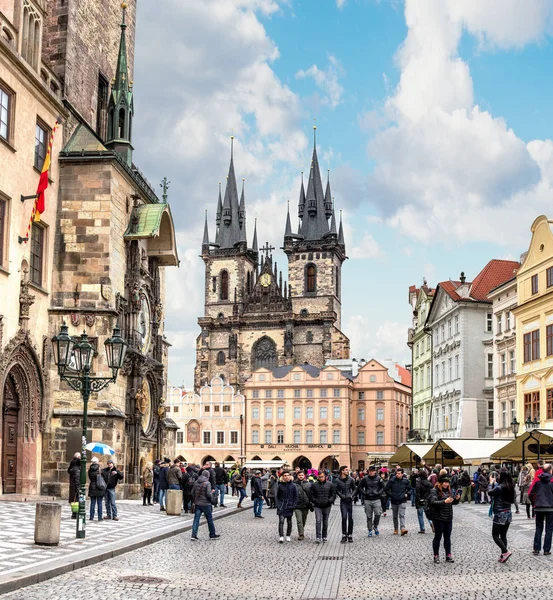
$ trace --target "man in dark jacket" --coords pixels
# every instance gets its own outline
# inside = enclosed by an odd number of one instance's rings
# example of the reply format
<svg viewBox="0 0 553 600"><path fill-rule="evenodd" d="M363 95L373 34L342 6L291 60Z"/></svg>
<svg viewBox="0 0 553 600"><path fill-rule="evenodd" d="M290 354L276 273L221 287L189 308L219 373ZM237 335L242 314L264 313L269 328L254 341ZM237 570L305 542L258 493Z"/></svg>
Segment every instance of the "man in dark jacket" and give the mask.
<svg viewBox="0 0 553 600"><path fill-rule="evenodd" d="M286 541L291 542L292 516L298 500L298 492L296 486L292 480L292 474L288 471L283 471L276 497L277 512L279 517L279 542L284 543L284 523L286 520Z"/></svg>
<svg viewBox="0 0 553 600"><path fill-rule="evenodd" d="M398 535L398 516L402 536L406 535L408 531L405 527L405 518L406 502L410 495L410 485L408 480L404 476L403 467L397 467L395 475L390 478L386 487L386 494L390 497L393 513L394 535Z"/></svg>
<svg viewBox="0 0 553 600"><path fill-rule="evenodd" d="M214 469L216 490L218 491L218 502L221 507L225 507L224 503L225 491L227 485L229 481L228 475L225 469L216 461Z"/></svg>
<svg viewBox="0 0 553 600"><path fill-rule="evenodd" d="M364 499L364 507L367 523L368 537L372 537L373 533L373 523L374 525L374 532L377 537L380 533L378 528L382 511L382 499L385 495L385 485L383 480L377 473L375 465L370 465L366 476L362 478L357 489Z"/></svg>
<svg viewBox="0 0 553 600"><path fill-rule="evenodd" d="M180 490L181 488L182 471L180 465L180 459L175 459L172 466L170 467L167 475L167 479L168 489L175 490Z"/></svg>
<svg viewBox="0 0 553 600"><path fill-rule="evenodd" d="M107 462L107 467L102 470L102 476L106 481L105 500L107 516L103 518L107 520L111 519L117 521L119 520L117 515L116 496L115 489L119 481L123 479L123 473L119 471L114 463L113 459L109 459Z"/></svg>
<svg viewBox="0 0 553 600"><path fill-rule="evenodd" d="M69 495L68 500L70 504L78 502L80 493L80 476L81 454L80 452L76 452L68 468L69 480ZM77 512L72 512L72 518L77 519Z"/></svg>
<svg viewBox="0 0 553 600"><path fill-rule="evenodd" d="M251 497L253 501L253 506L254 518L263 518L261 514L263 505L263 494L261 476L261 470L256 470L254 476L251 481Z"/></svg>
<svg viewBox="0 0 553 600"><path fill-rule="evenodd" d="M311 483L306 478L305 473L301 470L296 472L296 479L295 483L298 493L298 501L294 510L298 532L298 540L304 540L304 530L307 517L310 507L310 496L309 498Z"/></svg>
<svg viewBox="0 0 553 600"><path fill-rule="evenodd" d="M187 513L191 510L192 492L193 487L195 480L195 474L193 468L189 465L182 474L181 485L183 497L183 504L184 512Z"/></svg>
<svg viewBox="0 0 553 600"><path fill-rule="evenodd" d="M328 481L324 471L320 471L316 481L311 485L310 492L310 502L315 506L316 528L316 543L327 542L329 514L333 503L336 497L336 490L330 481Z"/></svg>
<svg viewBox="0 0 553 600"><path fill-rule="evenodd" d="M544 555L550 555L553 535L553 492L552 465L548 463L543 466L543 470L538 479L532 487L529 496L535 508L535 521L534 554L539 554L541 550L543 529L545 524L545 537L543 545Z"/></svg>
<svg viewBox="0 0 553 600"><path fill-rule="evenodd" d="M99 477L103 478L99 465L99 460L96 456L91 459L91 464L88 471L89 485L88 494L90 498L90 507L89 520L93 521L94 518L95 508L97 506L98 521L102 521L102 504L105 494L105 490L98 487L97 483Z"/></svg>
<svg viewBox="0 0 553 600"><path fill-rule="evenodd" d="M353 500L357 490L354 480L349 474L349 467L342 465L339 470L339 476L335 481L334 485L336 489L336 493L340 500L340 505L342 520L342 543L353 542L352 536L353 530Z"/></svg>
<svg viewBox="0 0 553 600"><path fill-rule="evenodd" d="M156 459L153 469L153 487L154 491L153 496L153 503L155 504L159 502L159 494L160 472L160 459Z"/></svg>
<svg viewBox="0 0 553 600"><path fill-rule="evenodd" d="M192 490L193 496L193 500L195 507L195 513L192 530L191 541L199 541L197 536L202 513L205 515L208 525L210 539L217 539L221 536L216 533L212 515L212 509L211 498L212 490L210 480L210 474L208 470L203 470L201 474L195 482Z"/></svg>
<svg viewBox="0 0 553 600"><path fill-rule="evenodd" d="M160 466L159 489L159 497L160 511L166 511L166 497L168 486L168 474L170 461L166 457Z"/></svg>
<svg viewBox="0 0 553 600"><path fill-rule="evenodd" d="M461 473L459 477L458 483L461 490L461 503L467 502L470 503L471 499L471 479L468 472L465 468Z"/></svg>

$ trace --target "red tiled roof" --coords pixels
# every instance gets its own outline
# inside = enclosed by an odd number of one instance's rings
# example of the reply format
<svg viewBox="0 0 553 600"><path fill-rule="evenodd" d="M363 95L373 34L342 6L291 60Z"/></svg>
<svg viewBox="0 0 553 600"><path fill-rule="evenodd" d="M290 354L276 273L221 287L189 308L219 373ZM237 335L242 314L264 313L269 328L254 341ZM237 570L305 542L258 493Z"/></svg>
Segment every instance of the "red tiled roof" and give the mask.
<svg viewBox="0 0 553 600"><path fill-rule="evenodd" d="M417 288L416 285L412 285L410 286L409 287L409 293L413 293L417 292Z"/></svg>
<svg viewBox="0 0 553 600"><path fill-rule="evenodd" d="M486 265L473 281L470 291L471 298L478 301L488 301L487 297L490 291L507 281L513 278L516 270L520 268L520 262L494 259Z"/></svg>
<svg viewBox="0 0 553 600"><path fill-rule="evenodd" d="M398 364L396 364L397 370L400 378L400 382L404 385L411 387L412 383L412 378L411 374L408 369L405 368Z"/></svg>
<svg viewBox="0 0 553 600"><path fill-rule="evenodd" d="M448 280L448 281L441 282L438 284L455 302L463 298L456 292L457 288L461 286L461 282Z"/></svg>

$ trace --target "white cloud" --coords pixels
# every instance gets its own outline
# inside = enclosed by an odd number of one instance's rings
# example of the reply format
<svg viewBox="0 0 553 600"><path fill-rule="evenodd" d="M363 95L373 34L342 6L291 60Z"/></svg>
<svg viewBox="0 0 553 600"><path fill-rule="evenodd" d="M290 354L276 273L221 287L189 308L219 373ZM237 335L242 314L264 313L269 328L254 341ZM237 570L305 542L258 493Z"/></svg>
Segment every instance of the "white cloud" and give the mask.
<svg viewBox="0 0 553 600"><path fill-rule="evenodd" d="M473 84L468 65L458 56L458 48L464 28L479 38L482 47L517 47L541 39L551 28L552 4L540 0L530 3L468 0L464 2L433 0L422 2L406 0L405 11L408 33L396 56L401 72L399 83L378 114L369 113L359 117L365 128L380 128L368 146L369 157L376 163L369 185L369 197L378 203L388 222L410 237L423 242L493 240L507 244L515 243L515 228L520 229L521 218L533 219L532 215L544 211L544 201L550 192L550 176L553 172L553 153L548 141L524 144L501 117L496 117L474 104ZM498 230L504 234L498 239Z"/></svg>
<svg viewBox="0 0 553 600"><path fill-rule="evenodd" d="M321 102L328 105L332 108L336 108L340 103L344 89L338 79L344 75L344 70L341 64L335 56L331 54L328 57L329 63L326 69L320 69L315 63L306 70L299 70L295 75L297 79L312 78L317 87L326 95Z"/></svg>
<svg viewBox="0 0 553 600"><path fill-rule="evenodd" d="M367 259L381 257L384 255L378 243L371 234L365 233L359 245L353 247L350 254L350 258L355 259Z"/></svg>
<svg viewBox="0 0 553 600"><path fill-rule="evenodd" d="M336 0L336 6L341 10L344 6L346 2L346 0Z"/></svg>
<svg viewBox="0 0 553 600"><path fill-rule="evenodd" d="M391 358L401 364L407 364L411 362L411 355L405 341L408 325L387 320L381 323L374 322L368 317L364 315L353 315L347 321L344 330L350 335L351 356L360 359L369 360L373 358L381 361L387 358Z"/></svg>

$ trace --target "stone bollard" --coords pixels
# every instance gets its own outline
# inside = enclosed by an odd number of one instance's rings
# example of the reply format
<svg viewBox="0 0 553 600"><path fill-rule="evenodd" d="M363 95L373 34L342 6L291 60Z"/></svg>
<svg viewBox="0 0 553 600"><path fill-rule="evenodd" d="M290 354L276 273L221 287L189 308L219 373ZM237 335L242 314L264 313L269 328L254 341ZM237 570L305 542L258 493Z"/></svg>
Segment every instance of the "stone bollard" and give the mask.
<svg viewBox="0 0 553 600"><path fill-rule="evenodd" d="M183 498L182 500L182 490L171 490L171 489L167 491L166 510L166 514L173 516L181 514Z"/></svg>
<svg viewBox="0 0 553 600"><path fill-rule="evenodd" d="M55 546L59 544L60 537L61 515L62 509L61 505L55 502L41 502L36 504L35 523L35 532L34 536L35 544L50 546Z"/></svg>

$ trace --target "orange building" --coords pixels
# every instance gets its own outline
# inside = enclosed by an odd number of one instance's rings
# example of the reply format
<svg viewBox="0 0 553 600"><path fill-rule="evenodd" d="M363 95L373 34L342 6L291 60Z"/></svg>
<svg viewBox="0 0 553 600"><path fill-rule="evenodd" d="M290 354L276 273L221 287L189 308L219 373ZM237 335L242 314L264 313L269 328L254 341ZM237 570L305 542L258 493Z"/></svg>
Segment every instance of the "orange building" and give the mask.
<svg viewBox="0 0 553 600"><path fill-rule="evenodd" d="M308 364L256 370L244 385L243 390L246 399L245 422L245 456L248 461L257 459L263 461L284 460L292 467L337 469L342 464L358 469L365 469L370 462L385 462L407 438L411 400L411 379L409 371L394 363L384 364L372 359L357 370L341 370L335 366L327 366L321 369Z"/></svg>

